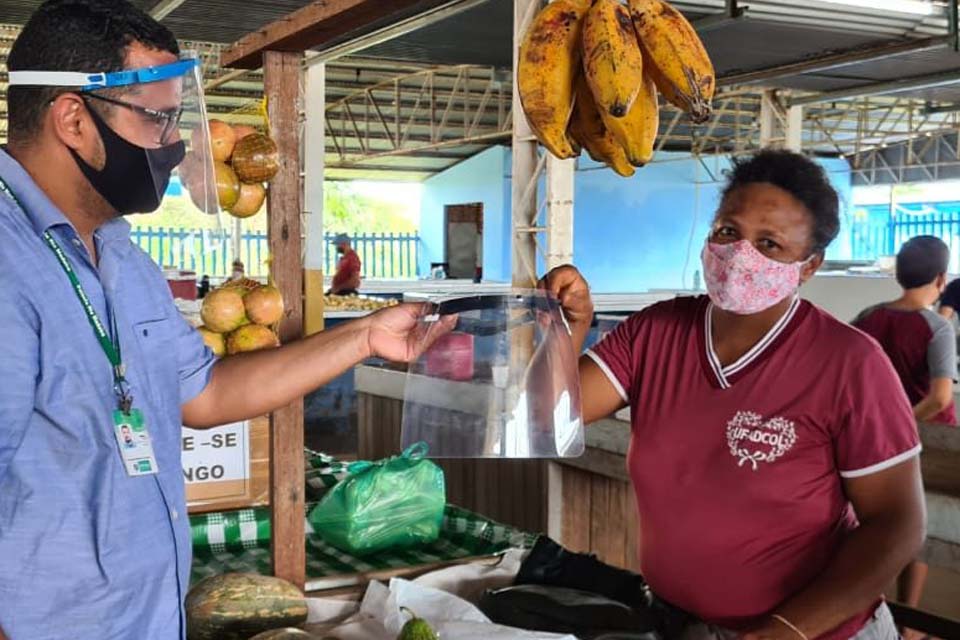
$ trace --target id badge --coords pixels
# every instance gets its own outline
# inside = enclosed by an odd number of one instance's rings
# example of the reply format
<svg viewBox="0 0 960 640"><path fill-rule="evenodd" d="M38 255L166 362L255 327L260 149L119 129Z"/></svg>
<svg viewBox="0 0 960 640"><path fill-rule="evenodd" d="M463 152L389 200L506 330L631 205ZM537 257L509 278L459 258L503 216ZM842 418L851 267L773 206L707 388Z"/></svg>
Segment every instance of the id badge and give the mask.
<svg viewBox="0 0 960 640"><path fill-rule="evenodd" d="M113 411L113 426L121 457L128 475L132 477L154 474L158 471L150 437L141 411L137 409L131 409L128 414L119 410Z"/></svg>

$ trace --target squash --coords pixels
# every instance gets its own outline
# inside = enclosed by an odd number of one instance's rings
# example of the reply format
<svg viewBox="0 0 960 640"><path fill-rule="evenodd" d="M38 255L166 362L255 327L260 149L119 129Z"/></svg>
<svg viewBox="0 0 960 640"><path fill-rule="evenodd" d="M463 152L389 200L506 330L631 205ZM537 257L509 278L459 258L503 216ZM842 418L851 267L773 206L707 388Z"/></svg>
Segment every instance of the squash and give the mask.
<svg viewBox="0 0 960 640"><path fill-rule="evenodd" d="M305 596L295 585L278 578L249 573L228 573L207 578L196 584L187 595L185 603L188 640L246 640L252 636L267 630L300 625L307 620L307 606Z"/></svg>

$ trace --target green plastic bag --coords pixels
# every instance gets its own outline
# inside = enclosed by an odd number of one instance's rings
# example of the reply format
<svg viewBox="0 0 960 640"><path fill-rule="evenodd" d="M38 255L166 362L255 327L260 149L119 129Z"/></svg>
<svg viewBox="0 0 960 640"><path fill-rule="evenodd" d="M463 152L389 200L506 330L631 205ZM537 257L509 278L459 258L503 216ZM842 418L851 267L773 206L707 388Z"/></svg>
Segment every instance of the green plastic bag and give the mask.
<svg viewBox="0 0 960 640"><path fill-rule="evenodd" d="M348 468L349 475L332 488L309 514L309 520L317 534L327 543L343 551L356 555L368 554L387 549L397 549L428 544L438 539L446 501L443 471L426 458L427 445L423 442L411 446L400 455L376 462L363 461L352 463Z"/></svg>

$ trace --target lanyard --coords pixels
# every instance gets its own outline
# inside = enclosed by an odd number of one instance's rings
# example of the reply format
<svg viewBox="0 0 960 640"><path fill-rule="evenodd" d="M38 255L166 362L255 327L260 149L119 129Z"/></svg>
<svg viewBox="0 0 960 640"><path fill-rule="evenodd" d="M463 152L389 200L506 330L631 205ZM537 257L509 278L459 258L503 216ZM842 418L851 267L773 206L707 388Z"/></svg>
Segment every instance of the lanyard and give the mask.
<svg viewBox="0 0 960 640"><path fill-rule="evenodd" d="M120 409L127 415L132 405L132 400L125 377L125 366L123 365L120 345L115 318L115 314L111 313L111 331L109 335L86 293L68 257L48 229L43 234L43 239L54 254L67 276L100 345L112 367L114 390L117 395ZM0 192L9 196L25 215L24 207L0 177Z"/></svg>

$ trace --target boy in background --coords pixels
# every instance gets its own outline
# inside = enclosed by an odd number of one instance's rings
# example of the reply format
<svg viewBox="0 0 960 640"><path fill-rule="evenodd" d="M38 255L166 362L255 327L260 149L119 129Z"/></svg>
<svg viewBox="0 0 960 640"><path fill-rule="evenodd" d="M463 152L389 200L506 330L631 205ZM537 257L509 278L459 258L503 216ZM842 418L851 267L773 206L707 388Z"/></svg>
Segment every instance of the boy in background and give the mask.
<svg viewBox="0 0 960 640"><path fill-rule="evenodd" d="M950 260L949 247L938 238L931 236L918 236L907 241L898 253L896 261L896 278L903 291L899 299L868 308L855 319L852 324L878 341L890 359L913 406L914 414L918 421L956 425L953 385L957 377L957 357L955 333L949 321L930 309L938 300L946 285L946 274ZM898 581L898 597L900 601L914 607L919 604L927 574L927 564L915 560L902 572Z"/></svg>

